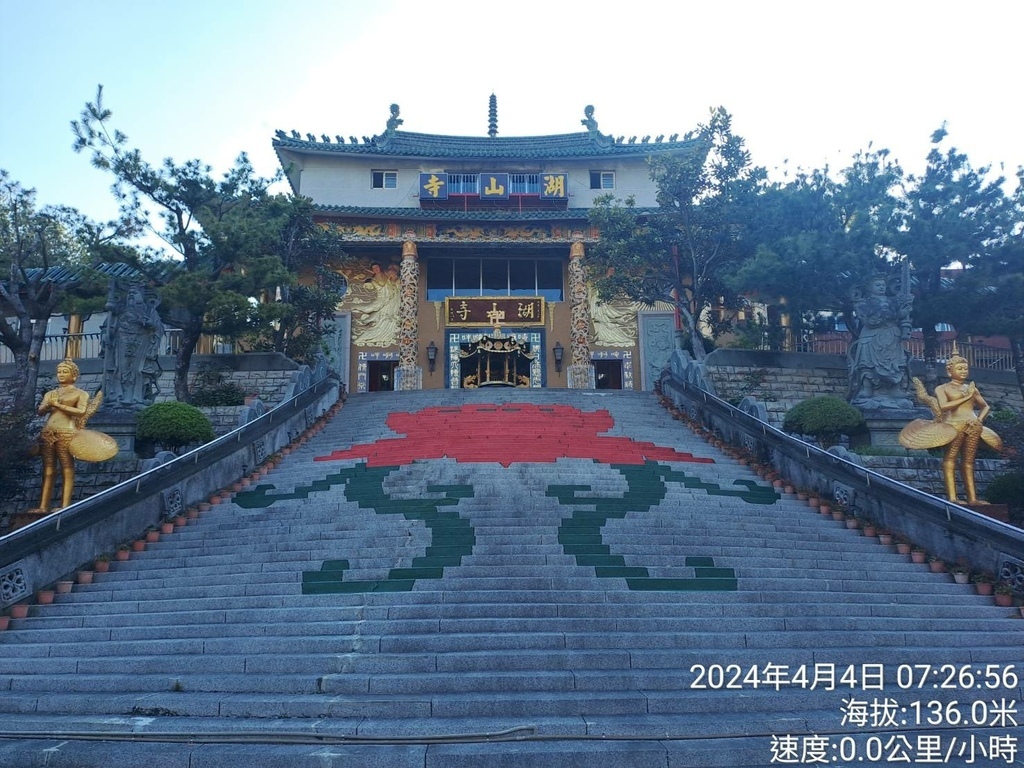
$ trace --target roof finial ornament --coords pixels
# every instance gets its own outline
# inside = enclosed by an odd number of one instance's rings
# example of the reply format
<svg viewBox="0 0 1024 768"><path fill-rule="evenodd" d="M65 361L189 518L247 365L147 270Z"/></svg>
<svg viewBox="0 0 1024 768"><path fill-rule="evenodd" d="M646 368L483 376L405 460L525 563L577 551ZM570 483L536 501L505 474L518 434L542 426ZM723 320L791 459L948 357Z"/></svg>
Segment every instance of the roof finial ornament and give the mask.
<svg viewBox="0 0 1024 768"><path fill-rule="evenodd" d="M399 117L400 109L399 105L396 103L390 104L390 116L387 122L385 135L389 138L394 136L398 128L404 121Z"/></svg>
<svg viewBox="0 0 1024 768"><path fill-rule="evenodd" d="M598 124L594 116L594 109L593 105L585 105L584 112L585 117L581 120L581 124L586 127L590 138L599 146L604 147L610 146L614 141L611 136L604 136L598 129Z"/></svg>
<svg viewBox="0 0 1024 768"><path fill-rule="evenodd" d="M496 95L492 92L489 99L488 124L488 136L492 138L496 137L498 132L497 123L497 102Z"/></svg>

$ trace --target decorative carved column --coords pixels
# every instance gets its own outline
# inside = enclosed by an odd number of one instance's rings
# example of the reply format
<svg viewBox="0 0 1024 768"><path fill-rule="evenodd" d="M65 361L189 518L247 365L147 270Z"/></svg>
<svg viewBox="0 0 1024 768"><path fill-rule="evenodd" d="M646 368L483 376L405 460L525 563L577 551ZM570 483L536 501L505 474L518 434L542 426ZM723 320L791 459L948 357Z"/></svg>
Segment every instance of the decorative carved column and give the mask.
<svg viewBox="0 0 1024 768"><path fill-rule="evenodd" d="M570 313L570 364L567 369L568 388L594 388L594 374L589 343L590 319L588 296L583 261L585 252L581 234L576 233L570 250L569 275Z"/></svg>
<svg viewBox="0 0 1024 768"><path fill-rule="evenodd" d="M418 290L419 270L417 246L414 240L414 232L406 232L402 248L402 260L400 270L401 291L400 298L399 359L397 389L406 390L422 389L422 368L417 365L418 349Z"/></svg>

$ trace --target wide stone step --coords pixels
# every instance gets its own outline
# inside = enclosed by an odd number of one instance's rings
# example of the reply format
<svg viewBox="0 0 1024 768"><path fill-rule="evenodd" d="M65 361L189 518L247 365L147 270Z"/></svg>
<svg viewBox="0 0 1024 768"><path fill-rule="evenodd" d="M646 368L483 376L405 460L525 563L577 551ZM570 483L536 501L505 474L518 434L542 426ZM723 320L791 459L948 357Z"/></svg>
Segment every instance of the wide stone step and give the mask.
<svg viewBox="0 0 1024 768"><path fill-rule="evenodd" d="M368 490L352 483L250 509L245 495L224 503L49 606L39 606L0 636L0 705L9 730L43 733L64 729L137 731L281 730L389 737L500 731L523 726L550 740L389 746L242 744L112 744L97 752L89 741L0 741L0 765L97 764L115 751L122 763L187 768L352 765L480 766L768 766L771 734L841 732L864 741L857 727L840 725L844 690L826 691L797 686L699 690L693 687L699 665L739 669L882 664L889 695L901 664L1020 664L1019 619L945 575L933 574L786 495L774 495L749 471L668 418L649 394L425 392L354 396L340 416L257 485L282 495L361 462L314 462L333 451L401 436L384 424L385 408L408 413L447 402L452 411L467 403L569 404L584 411L608 408L616 423L609 433L713 459L716 463L664 462L676 474L666 482L579 458L511 464L423 460L370 479L392 500L441 498L432 485L472 485L472 493L449 508L473 533L473 542L448 553L425 521L349 501ZM329 561L346 582L383 580L404 568L410 590L302 595L303 582ZM675 589L708 568L733 569L738 591L696 592L639 589L658 585ZM628 489L630 500L596 528L584 509L612 509ZM763 505L716 493L758 487ZM641 571L666 582L635 582L620 568ZM935 689L926 698L945 702L964 692ZM684 488L682 475L710 486ZM571 504L564 486L580 486Z"/></svg>

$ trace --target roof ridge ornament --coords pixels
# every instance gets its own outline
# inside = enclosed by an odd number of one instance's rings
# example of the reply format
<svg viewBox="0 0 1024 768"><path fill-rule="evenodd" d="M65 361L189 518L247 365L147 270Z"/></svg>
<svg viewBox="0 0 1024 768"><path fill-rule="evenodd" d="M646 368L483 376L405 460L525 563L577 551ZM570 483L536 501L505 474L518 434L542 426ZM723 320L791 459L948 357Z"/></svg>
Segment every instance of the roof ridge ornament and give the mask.
<svg viewBox="0 0 1024 768"><path fill-rule="evenodd" d="M492 92L489 99L489 110L488 114L489 118L488 125L488 136L491 138L495 138L498 132L497 123L497 102L496 95Z"/></svg>
<svg viewBox="0 0 1024 768"><path fill-rule="evenodd" d="M404 123L404 120L399 117L400 111L400 106L396 103L392 103L390 106L390 116L386 124L386 130L384 136L387 138L392 138L397 133L398 127Z"/></svg>
<svg viewBox="0 0 1024 768"><path fill-rule="evenodd" d="M601 147L605 147L610 146L613 142L612 137L603 135L598 129L598 124L594 116L594 105L585 105L584 112L585 117L581 120L581 124L586 127L591 139Z"/></svg>

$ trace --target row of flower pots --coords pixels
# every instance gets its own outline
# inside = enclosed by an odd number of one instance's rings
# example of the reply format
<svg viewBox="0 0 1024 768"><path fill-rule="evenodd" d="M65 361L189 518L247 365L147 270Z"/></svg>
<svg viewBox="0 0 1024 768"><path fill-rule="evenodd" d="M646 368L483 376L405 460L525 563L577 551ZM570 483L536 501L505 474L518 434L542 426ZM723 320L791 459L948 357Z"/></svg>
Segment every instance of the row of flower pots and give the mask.
<svg viewBox="0 0 1024 768"><path fill-rule="evenodd" d="M143 552L148 544L158 542L160 537L197 520L202 513L227 500L263 477L296 447L303 444L320 432L330 419L339 412L343 404L339 400L309 427L278 452L270 456L252 472L229 486L211 494L208 500L186 509L184 513L166 518L159 525L149 527L139 539L120 545L112 556L105 554L99 556L91 565L75 572L75 579L64 579L57 582L53 588L38 591L35 596L37 605L51 604L57 595L71 592L75 583L86 585L93 583L94 573L105 573L109 571L111 560L122 562L130 559L132 552ZM7 630L11 619L22 619L28 616L32 603L24 601L9 607L8 614L0 614L0 631Z"/></svg>
<svg viewBox="0 0 1024 768"><path fill-rule="evenodd" d="M999 580L991 573L971 569L959 563L951 568L936 555L929 555L923 547L918 546L886 529L880 528L872 521L849 515L841 504L821 499L812 491L796 488L779 475L771 465L759 464L744 450L724 441L697 421L675 407L669 399L662 395L661 402L675 419L687 424L696 434L735 459L742 465L749 465L756 474L782 493L795 495L798 501L806 501L809 507L824 516L830 516L850 529L859 529L865 537L878 539L879 543L886 546L895 545L897 553L910 556L912 563L927 563L932 572L940 573L949 572L958 584L973 583L979 595L992 595L996 605L1007 607L1013 606L1016 602L1014 588L1009 582ZM1020 613L1024 618L1024 605L1020 605Z"/></svg>

